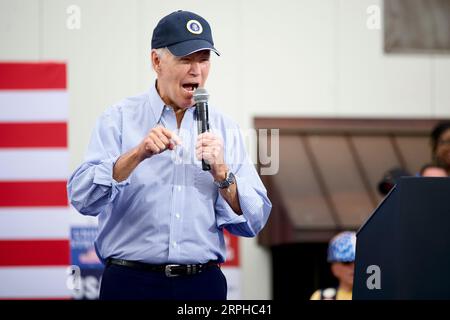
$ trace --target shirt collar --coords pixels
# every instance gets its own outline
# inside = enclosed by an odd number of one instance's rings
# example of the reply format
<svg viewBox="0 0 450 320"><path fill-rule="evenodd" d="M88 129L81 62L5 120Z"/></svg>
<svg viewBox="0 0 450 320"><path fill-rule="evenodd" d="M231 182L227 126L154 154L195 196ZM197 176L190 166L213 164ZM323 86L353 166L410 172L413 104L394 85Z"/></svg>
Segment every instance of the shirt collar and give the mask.
<svg viewBox="0 0 450 320"><path fill-rule="evenodd" d="M163 113L165 107L166 107L164 102L161 98L156 88L156 82L155 80L155 84L150 87L149 93L150 107L152 111L155 121L155 122L152 127L155 127L157 123L159 123ZM195 109L197 108L193 107L190 107L185 113L190 114L195 118L196 114Z"/></svg>

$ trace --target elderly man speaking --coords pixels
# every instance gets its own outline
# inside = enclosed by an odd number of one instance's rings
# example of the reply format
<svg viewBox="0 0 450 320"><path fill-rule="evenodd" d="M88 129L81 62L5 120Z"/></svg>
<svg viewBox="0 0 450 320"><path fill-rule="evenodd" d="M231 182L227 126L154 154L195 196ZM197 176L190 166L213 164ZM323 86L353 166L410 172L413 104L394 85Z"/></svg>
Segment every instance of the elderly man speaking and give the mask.
<svg viewBox="0 0 450 320"><path fill-rule="evenodd" d="M98 216L99 230L95 243L97 254L105 265L100 291L100 299L128 299L225 300L227 293L227 282L220 268L227 256L223 232L225 228L234 235L253 237L264 227L272 207L265 188L246 152L242 136L236 124L213 108L209 108L210 131L199 134L197 124L198 112L194 99L196 89L205 86L209 72L211 51L219 55L214 46L211 29L207 21L197 14L186 11L176 11L162 18L153 31L151 59L157 78L149 91L141 95L127 98L108 108L100 117L92 134L85 160L74 172L68 181L68 192L71 203L83 215ZM202 169L202 160L211 167L209 171Z"/></svg>

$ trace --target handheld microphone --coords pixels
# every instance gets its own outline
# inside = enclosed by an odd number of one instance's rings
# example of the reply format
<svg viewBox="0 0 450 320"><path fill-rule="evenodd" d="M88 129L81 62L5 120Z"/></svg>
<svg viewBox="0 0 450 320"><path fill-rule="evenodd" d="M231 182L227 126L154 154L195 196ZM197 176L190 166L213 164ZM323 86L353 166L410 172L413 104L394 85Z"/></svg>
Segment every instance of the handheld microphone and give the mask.
<svg viewBox="0 0 450 320"><path fill-rule="evenodd" d="M194 101L196 105L197 116L197 120L198 134L200 134L209 131L209 120L208 103L209 95L205 88L197 88L193 95ZM211 170L210 165L202 158L202 168L205 172Z"/></svg>

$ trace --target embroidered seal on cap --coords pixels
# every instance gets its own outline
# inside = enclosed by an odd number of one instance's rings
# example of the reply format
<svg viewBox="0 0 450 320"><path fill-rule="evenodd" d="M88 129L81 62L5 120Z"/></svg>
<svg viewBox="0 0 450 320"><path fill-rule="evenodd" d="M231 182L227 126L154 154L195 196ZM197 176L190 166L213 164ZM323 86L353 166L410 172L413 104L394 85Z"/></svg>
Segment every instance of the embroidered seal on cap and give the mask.
<svg viewBox="0 0 450 320"><path fill-rule="evenodd" d="M189 20L186 25L188 31L194 34L200 34L203 32L203 28L201 24L196 20Z"/></svg>

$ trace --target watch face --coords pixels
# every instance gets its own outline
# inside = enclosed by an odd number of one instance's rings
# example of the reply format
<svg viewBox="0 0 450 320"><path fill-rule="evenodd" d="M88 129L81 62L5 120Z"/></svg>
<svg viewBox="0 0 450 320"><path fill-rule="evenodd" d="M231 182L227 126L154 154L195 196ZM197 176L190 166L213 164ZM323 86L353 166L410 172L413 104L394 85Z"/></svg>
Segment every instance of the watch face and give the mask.
<svg viewBox="0 0 450 320"><path fill-rule="evenodd" d="M213 182L220 188L227 188L232 184L235 182L235 178L233 173L231 172L227 172L227 176L226 176L225 180L217 182L218 181Z"/></svg>
<svg viewBox="0 0 450 320"><path fill-rule="evenodd" d="M229 172L228 176L227 174L227 181L230 183L228 184L232 184L234 182L235 178L233 173L232 172Z"/></svg>

